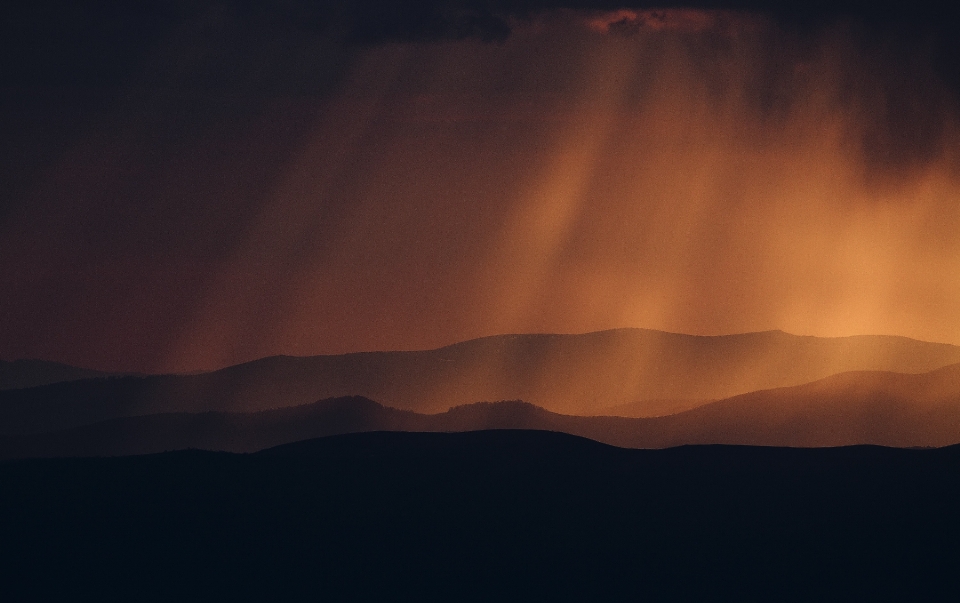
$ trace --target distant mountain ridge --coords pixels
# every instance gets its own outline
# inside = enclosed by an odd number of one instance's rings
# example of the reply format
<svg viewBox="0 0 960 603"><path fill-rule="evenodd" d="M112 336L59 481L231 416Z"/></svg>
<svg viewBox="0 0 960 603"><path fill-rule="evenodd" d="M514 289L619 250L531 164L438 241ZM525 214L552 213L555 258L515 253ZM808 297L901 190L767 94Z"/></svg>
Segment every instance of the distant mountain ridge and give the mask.
<svg viewBox="0 0 960 603"><path fill-rule="evenodd" d="M423 414L387 407L363 397L333 398L306 405L251 413L176 413L120 418L53 433L0 437L0 458L43 456L100 456L140 454L192 448L249 453L285 443L338 434L378 431L456 432L498 429L520 429L562 432L626 448L662 448L694 444L726 444L805 447L826 447L869 444L899 447L939 447L960 443L960 364L919 375L872 372L844 373L805 385L754 392L729 398L670 416L643 419L606 416L585 417L557 414L523 401L485 402L459 406L438 414Z"/></svg>
<svg viewBox="0 0 960 603"><path fill-rule="evenodd" d="M110 373L88 369L74 367L63 363L39 360L21 359L22 360L6 361L0 360L0 390L21 389L42 386L57 383L110 376Z"/></svg>
<svg viewBox="0 0 960 603"><path fill-rule="evenodd" d="M331 356L267 358L199 375L128 376L56 383L27 389L0 391L0 436L60 430L120 417L183 412L248 412L305 405L320 399L361 395L394 408L429 414L484 400L524 400L555 413L584 415L625 414L635 417L664 416L691 409L691 405L759 390L799 385L845 371L868 370L920 373L960 362L960 347L889 336L822 338L791 335L778 331L719 336L692 336L640 329L621 329L578 335L510 335L486 337L428 351L406 352L368 352Z"/></svg>

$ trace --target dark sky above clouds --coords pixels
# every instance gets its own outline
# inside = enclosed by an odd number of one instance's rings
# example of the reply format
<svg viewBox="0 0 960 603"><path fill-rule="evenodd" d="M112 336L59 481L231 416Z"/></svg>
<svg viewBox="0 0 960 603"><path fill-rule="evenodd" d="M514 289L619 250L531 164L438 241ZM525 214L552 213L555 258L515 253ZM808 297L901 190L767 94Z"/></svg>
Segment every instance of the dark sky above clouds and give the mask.
<svg viewBox="0 0 960 603"><path fill-rule="evenodd" d="M43 357L97 368L154 371L210 368L267 355L424 348L501 332L575 332L630 325L709 335L776 328L803 334L891 333L960 344L960 164L960 47L956 14L930 2L520 2L288 2L16 2L2 26L0 115L0 358Z"/></svg>

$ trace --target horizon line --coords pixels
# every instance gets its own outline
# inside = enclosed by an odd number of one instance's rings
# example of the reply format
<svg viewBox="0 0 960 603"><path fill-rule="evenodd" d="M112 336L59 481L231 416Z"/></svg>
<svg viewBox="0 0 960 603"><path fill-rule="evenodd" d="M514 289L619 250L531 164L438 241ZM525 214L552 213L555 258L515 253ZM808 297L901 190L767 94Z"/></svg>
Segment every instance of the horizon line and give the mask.
<svg viewBox="0 0 960 603"><path fill-rule="evenodd" d="M791 337L821 339L849 339L861 337L891 338L904 339L921 343L959 347L960 344L941 341L933 341L904 335L875 333L861 333L846 335L812 335L793 333L780 329L771 329L730 333L712 334L687 333L646 327L625 326L578 332L530 332L526 333L510 332L476 336L433 347L421 348L402 348L358 350L329 353L305 354L271 354L220 366L199 368L187 370L151 372L139 370L127 370L107 368L98 368L76 364L62 360L53 360L45 358L20 358L10 359L0 358L0 363L31 362L45 362L58 364L77 369L120 375L186 375L208 373L274 358L306 358L343 356L361 354L379 354L432 352L456 346L489 339L515 337L574 337L595 335L620 331L644 331L683 337L710 339L779 333Z"/></svg>

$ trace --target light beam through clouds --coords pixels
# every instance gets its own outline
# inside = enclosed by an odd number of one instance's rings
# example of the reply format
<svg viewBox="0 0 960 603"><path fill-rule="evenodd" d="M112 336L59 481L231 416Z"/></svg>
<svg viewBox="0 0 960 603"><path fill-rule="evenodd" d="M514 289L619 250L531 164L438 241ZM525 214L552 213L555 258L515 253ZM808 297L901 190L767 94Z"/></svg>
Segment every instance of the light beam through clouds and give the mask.
<svg viewBox="0 0 960 603"><path fill-rule="evenodd" d="M960 344L960 195L957 116L949 90L933 73L921 47L904 57L843 23L804 36L742 12L684 11L549 12L516 22L510 38L493 44L475 40L391 43L350 48L324 94L286 93L266 104L244 133L198 127L190 140L156 150L154 137L179 106L163 102L132 117L107 113L97 134L62 155L28 193L35 209L6 220L5 256L34 265L46 276L34 278L29 266L2 275L9 290L2 319L12 335L0 356L41 356L112 369L196 371L278 353L301 355L381 349L420 349L502 332L581 332L632 325L700 335L775 329L808 335L893 334ZM30 300L49 299L56 280L64 314L34 312ZM149 215L121 217L110 209L143 198ZM119 347L109 354L83 347L99 333ZM257 194L235 188L251 176L251 165L263 170ZM32 260L23 249L40 249L51 232L60 242ZM115 157L125 149L155 149L136 160ZM98 206L80 197L115 194ZM177 156L185 144L193 151L194 163ZM910 120L930 136L914 136ZM88 309L110 306L101 317ZM108 234L100 220L116 222Z"/></svg>

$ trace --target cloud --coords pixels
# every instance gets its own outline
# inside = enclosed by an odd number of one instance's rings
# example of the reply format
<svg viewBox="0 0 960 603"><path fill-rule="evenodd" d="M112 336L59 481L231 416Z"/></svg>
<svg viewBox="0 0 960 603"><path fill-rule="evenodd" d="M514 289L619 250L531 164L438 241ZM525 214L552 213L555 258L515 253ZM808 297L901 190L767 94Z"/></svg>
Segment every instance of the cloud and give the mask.
<svg viewBox="0 0 960 603"><path fill-rule="evenodd" d="M676 31L688 33L703 32L717 27L722 14L718 11L687 9L619 9L619 10L603 12L586 17L586 27L599 33L617 33L626 34L635 33L641 30L664 31Z"/></svg>
<svg viewBox="0 0 960 603"><path fill-rule="evenodd" d="M946 33L958 30L960 10L932 0L869 2L865 0L841 0L833 2L808 2L801 0L693 0L689 1L525 0L510 3L502 0L280 0L196 0L189 2L146 0L134 2L47 0L13 0L7 6L2 31L7 67L31 65L61 71L78 70L87 76L113 77L144 51L186 23L203 19L212 12L230 13L254 29L340 37L365 44L473 38L490 41L505 40L517 22L545 12L564 10L590 12L592 26L605 31L642 28L693 31L709 29L726 13L750 13L770 15L785 23L821 24L844 18L876 25L910 28L923 27Z"/></svg>

